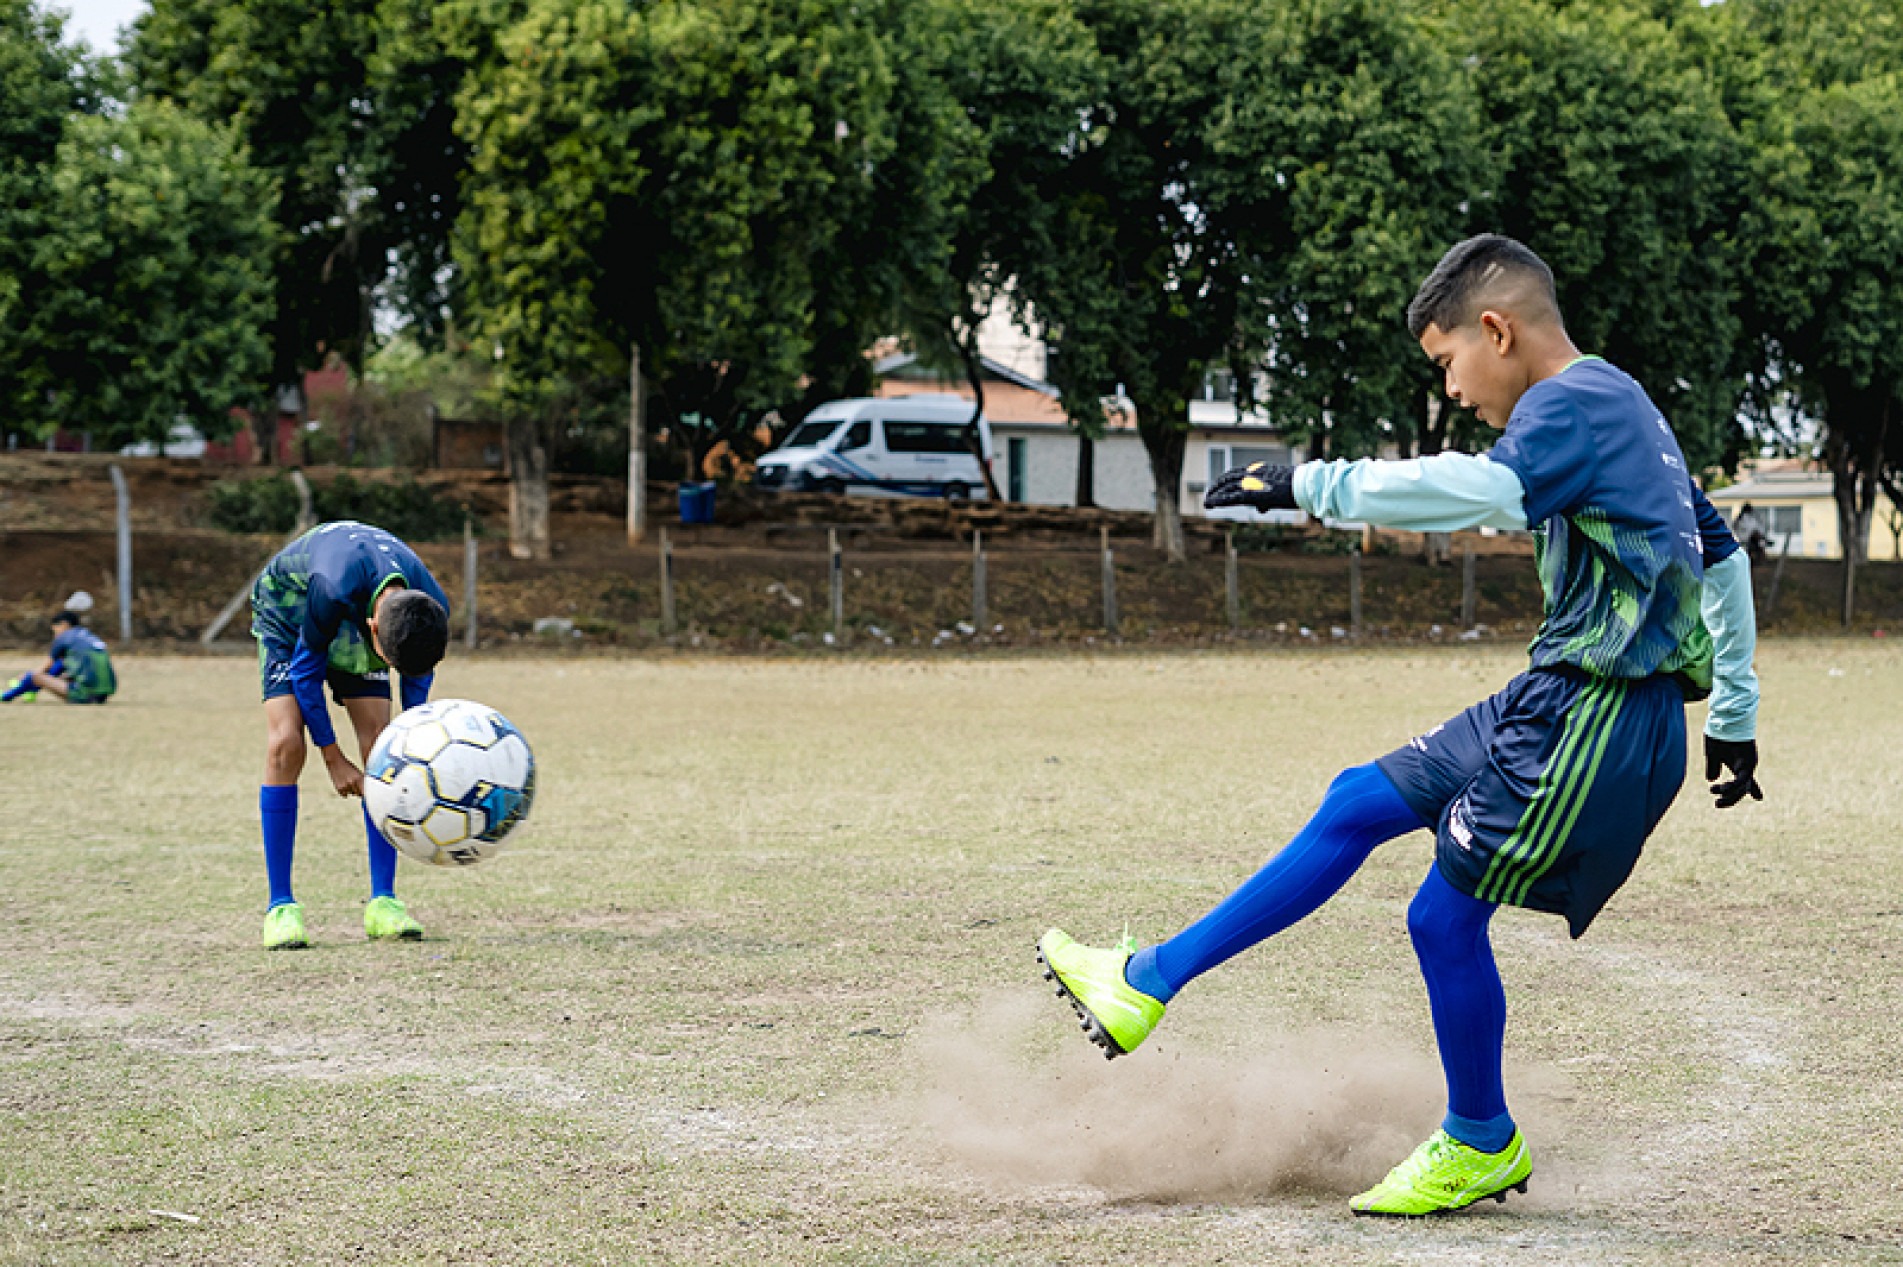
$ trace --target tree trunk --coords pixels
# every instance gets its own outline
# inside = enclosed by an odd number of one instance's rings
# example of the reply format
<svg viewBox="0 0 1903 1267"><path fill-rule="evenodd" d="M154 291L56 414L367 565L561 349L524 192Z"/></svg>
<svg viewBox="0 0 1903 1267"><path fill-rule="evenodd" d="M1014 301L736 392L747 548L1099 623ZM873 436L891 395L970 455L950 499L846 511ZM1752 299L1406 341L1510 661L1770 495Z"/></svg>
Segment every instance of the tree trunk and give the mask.
<svg viewBox="0 0 1903 1267"><path fill-rule="evenodd" d="M507 428L509 454L511 555L519 559L548 559L551 554L549 522L549 460L538 420L532 417L514 417Z"/></svg>
<svg viewBox="0 0 1903 1267"><path fill-rule="evenodd" d="M1094 441L1089 434L1080 431L1075 498L1076 505L1081 508L1095 507L1094 478Z"/></svg>
<svg viewBox="0 0 1903 1267"><path fill-rule="evenodd" d="M1434 392L1423 392L1423 422L1417 451L1420 456L1429 456L1444 451L1453 410L1451 405L1444 403Z"/></svg>
<svg viewBox="0 0 1903 1267"><path fill-rule="evenodd" d="M1181 514L1180 488L1187 433L1176 421L1182 416L1139 404L1138 409L1139 429L1149 456L1153 482L1154 513L1153 544L1164 553L1170 563L1186 562L1187 554ZM1158 418L1161 424L1153 428L1143 426L1143 419Z"/></svg>
<svg viewBox="0 0 1903 1267"><path fill-rule="evenodd" d="M1843 561L1842 622L1848 629L1854 616L1856 569L1867 561L1868 538L1882 473L1890 410L1886 399L1876 426L1859 428L1845 422L1855 408L1851 402L1831 402L1825 456L1833 477L1833 497L1836 504Z"/></svg>
<svg viewBox="0 0 1903 1267"><path fill-rule="evenodd" d="M997 485L990 461L984 450L980 421L984 411L984 391L982 377L982 365L976 342L976 324L966 326L966 337L957 341L974 400L973 411L965 429L966 445L979 464L986 496L992 503L1002 503L1004 499Z"/></svg>

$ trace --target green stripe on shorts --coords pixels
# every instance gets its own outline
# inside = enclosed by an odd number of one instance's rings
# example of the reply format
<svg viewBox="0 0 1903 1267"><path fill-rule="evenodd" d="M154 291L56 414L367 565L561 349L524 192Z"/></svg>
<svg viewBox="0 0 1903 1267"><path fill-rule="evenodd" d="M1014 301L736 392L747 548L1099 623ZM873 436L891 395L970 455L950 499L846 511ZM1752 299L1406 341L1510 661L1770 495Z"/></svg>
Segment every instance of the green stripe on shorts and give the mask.
<svg viewBox="0 0 1903 1267"><path fill-rule="evenodd" d="M1597 679L1582 690L1569 710L1555 749L1517 826L1489 863L1475 894L1482 900L1513 905L1523 900L1534 882L1549 869L1572 826L1597 768L1625 691L1624 682Z"/></svg>

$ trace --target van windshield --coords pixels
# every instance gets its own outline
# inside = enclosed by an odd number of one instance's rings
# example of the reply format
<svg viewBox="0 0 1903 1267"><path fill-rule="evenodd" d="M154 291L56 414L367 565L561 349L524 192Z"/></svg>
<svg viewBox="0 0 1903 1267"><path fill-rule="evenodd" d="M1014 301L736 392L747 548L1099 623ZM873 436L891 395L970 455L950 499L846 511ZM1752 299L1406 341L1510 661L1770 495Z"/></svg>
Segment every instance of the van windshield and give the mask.
<svg viewBox="0 0 1903 1267"><path fill-rule="evenodd" d="M830 421L810 421L802 423L791 432L781 447L789 448L817 446L841 425L837 419Z"/></svg>

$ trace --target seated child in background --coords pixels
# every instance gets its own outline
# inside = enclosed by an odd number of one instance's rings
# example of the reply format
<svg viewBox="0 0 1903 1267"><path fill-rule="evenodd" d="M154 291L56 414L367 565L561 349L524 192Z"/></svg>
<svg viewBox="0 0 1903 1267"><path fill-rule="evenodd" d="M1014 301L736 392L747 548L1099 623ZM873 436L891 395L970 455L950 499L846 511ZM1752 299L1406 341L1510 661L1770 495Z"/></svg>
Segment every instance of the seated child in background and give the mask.
<svg viewBox="0 0 1903 1267"><path fill-rule="evenodd" d="M47 665L11 681L0 695L0 703L37 698L38 690L48 690L75 704L103 704L116 690L116 679L105 643L84 626L82 616L69 608L59 613L52 622L53 640Z"/></svg>

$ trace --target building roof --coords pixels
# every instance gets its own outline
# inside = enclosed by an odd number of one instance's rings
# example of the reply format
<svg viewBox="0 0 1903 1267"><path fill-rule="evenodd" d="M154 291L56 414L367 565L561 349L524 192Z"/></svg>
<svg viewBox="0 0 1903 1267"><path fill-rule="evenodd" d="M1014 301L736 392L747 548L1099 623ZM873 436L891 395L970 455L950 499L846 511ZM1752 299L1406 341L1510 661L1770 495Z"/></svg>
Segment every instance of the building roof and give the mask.
<svg viewBox="0 0 1903 1267"><path fill-rule="evenodd" d="M1707 494L1709 500L1718 503L1757 501L1767 502L1832 498L1834 491L1834 480L1830 473L1807 468L1797 463L1780 462L1763 464L1748 471L1738 483Z"/></svg>
<svg viewBox="0 0 1903 1267"><path fill-rule="evenodd" d="M979 364L984 374L1054 399L1061 395L1059 389L1047 382L1031 377L989 357L979 356ZM912 352L897 352L878 358L873 367L875 375L881 378L901 374L904 370L913 369L914 373L905 377L927 377L935 379L947 377L934 369L919 365L917 354Z"/></svg>

